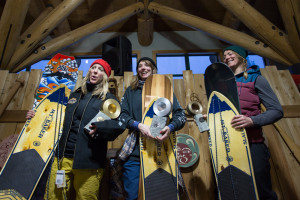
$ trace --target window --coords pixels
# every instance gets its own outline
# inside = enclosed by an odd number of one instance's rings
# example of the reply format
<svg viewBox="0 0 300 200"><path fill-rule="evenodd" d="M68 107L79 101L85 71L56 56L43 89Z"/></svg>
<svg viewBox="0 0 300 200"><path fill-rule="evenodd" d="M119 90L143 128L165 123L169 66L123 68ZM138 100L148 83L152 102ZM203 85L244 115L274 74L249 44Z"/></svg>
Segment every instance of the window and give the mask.
<svg viewBox="0 0 300 200"><path fill-rule="evenodd" d="M100 59L100 55L99 57L89 58L76 58L77 63L79 67L78 66L78 70L83 71L83 77L85 77L90 67L90 66L95 60Z"/></svg>
<svg viewBox="0 0 300 200"><path fill-rule="evenodd" d="M218 52L194 53L160 53L159 51L154 53L156 53L156 57L158 69L158 74L173 74L173 78L182 78L182 74L184 70L192 70L194 74L204 74L207 67L211 64L216 62L220 62L218 58ZM247 58L248 66L257 65L261 68L264 68L265 65L264 58L258 55L250 54Z"/></svg>
<svg viewBox="0 0 300 200"><path fill-rule="evenodd" d="M173 74L174 79L175 78L182 78L182 74L184 70L192 70L194 74L204 73L206 68L211 64L215 62L218 62L218 57L216 52L211 52L213 53L166 53L162 54L158 53L156 55L157 64L158 68L158 73L161 74Z"/></svg>
<svg viewBox="0 0 300 200"><path fill-rule="evenodd" d="M161 74L172 74L175 76L182 74L182 70L186 70L185 56L171 56L173 55L165 56L161 56L157 55L157 61L158 73Z"/></svg>
<svg viewBox="0 0 300 200"><path fill-rule="evenodd" d="M213 63L218 62L218 58L216 54L211 54L213 55L193 55L189 56L190 70L192 70L194 74L204 74L207 67Z"/></svg>
<svg viewBox="0 0 300 200"><path fill-rule="evenodd" d="M32 65L31 64L30 70L33 69L41 69L43 71L45 67L48 63L50 60L48 59L46 60L42 60Z"/></svg>
<svg viewBox="0 0 300 200"><path fill-rule="evenodd" d="M78 70L83 71L83 75L84 77L87 73L91 64L96 60L101 58L100 54L99 56L94 56L84 57L79 56L75 58L76 61L78 66ZM44 59L46 60L42 60L32 65L28 69L29 72L32 69L41 69L43 72L45 68L50 60L48 59ZM132 71L136 73L135 71L137 62L137 54L132 54Z"/></svg>
<svg viewBox="0 0 300 200"><path fill-rule="evenodd" d="M265 67L265 63L263 57L259 56L260 55L249 54L247 58L248 66L256 65L260 67L260 68L264 68Z"/></svg>

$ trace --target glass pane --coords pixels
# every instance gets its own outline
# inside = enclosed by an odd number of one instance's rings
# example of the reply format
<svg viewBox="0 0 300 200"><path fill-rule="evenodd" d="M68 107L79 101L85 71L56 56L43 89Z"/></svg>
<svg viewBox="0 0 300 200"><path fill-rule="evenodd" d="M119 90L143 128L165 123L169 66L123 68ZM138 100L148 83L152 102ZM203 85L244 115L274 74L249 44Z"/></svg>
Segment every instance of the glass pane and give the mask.
<svg viewBox="0 0 300 200"><path fill-rule="evenodd" d="M206 55L204 56L189 56L190 68L193 72L193 74L204 74L207 67L211 64L215 62L217 62L217 56L215 55L209 55L211 56Z"/></svg>
<svg viewBox="0 0 300 200"><path fill-rule="evenodd" d="M248 66L257 65L261 68L264 68L265 66L264 61L262 57L258 55L248 55L247 59L248 65Z"/></svg>
<svg viewBox="0 0 300 200"><path fill-rule="evenodd" d="M32 65L31 64L31 69L41 69L43 72L44 70L47 65L49 61L50 60L42 60L38 62Z"/></svg>
<svg viewBox="0 0 300 200"><path fill-rule="evenodd" d="M132 71L135 76L136 74L136 69L137 61L137 57L132 57Z"/></svg>
<svg viewBox="0 0 300 200"><path fill-rule="evenodd" d="M182 74L184 70L186 70L185 60L184 56L180 56L176 57L172 56L167 56L161 57L157 56L157 60L158 72L160 74Z"/></svg>
<svg viewBox="0 0 300 200"><path fill-rule="evenodd" d="M96 60L100 58L85 58L81 59L81 61L80 66L79 63L77 64L79 65L78 70L83 71L83 77L85 77L89 69L91 64ZM78 60L77 58L76 60Z"/></svg>

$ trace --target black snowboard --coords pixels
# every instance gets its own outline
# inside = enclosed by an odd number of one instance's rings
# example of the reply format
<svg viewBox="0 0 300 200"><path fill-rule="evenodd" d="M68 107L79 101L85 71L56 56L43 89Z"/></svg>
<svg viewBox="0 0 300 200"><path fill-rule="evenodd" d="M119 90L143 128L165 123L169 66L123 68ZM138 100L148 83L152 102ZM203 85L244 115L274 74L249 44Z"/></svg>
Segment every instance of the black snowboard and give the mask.
<svg viewBox="0 0 300 200"><path fill-rule="evenodd" d="M209 65L205 71L204 77L205 79L205 87L208 100L212 91L216 91L221 93L225 96L231 101L238 111L240 111L239 99L238 95L236 82L235 77L232 71L226 64L222 63L214 63L210 65Z"/></svg>

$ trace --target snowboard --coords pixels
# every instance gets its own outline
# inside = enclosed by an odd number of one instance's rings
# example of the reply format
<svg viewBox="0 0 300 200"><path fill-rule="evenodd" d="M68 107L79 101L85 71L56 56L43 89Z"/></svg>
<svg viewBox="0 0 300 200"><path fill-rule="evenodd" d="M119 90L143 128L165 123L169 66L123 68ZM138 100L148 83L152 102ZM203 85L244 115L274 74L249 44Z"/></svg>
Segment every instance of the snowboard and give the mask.
<svg viewBox="0 0 300 200"><path fill-rule="evenodd" d="M33 108L34 107L50 92L55 88L62 84L66 85L69 90L73 91L74 88L78 77L78 66L76 61L74 57L65 55L58 53L52 58L51 59L45 67L44 71L42 75L41 81L37 92L36 97Z"/></svg>
<svg viewBox="0 0 300 200"><path fill-rule="evenodd" d="M63 84L53 90L43 98L35 108L35 117L27 120L0 174L0 199L30 199L44 171L56 148L63 126L65 109L68 101L68 97L70 93L68 88Z"/></svg>
<svg viewBox="0 0 300 200"><path fill-rule="evenodd" d="M210 131L209 132L209 143L210 153L218 190L219 199L238 199L249 200L258 199L258 196L256 186L249 145L245 129L236 129L232 128L231 123L232 118L240 113L239 101L235 77L231 69L226 65L222 63L214 63L207 68L205 72L205 85L207 94L209 98L208 103L208 122Z"/></svg>
<svg viewBox="0 0 300 200"><path fill-rule="evenodd" d="M178 186L178 165L176 161L176 136L174 132L169 135L167 139L162 142L152 139L140 135L140 153L142 181L142 188L139 189L143 191L143 199L147 200L166 199L179 199ZM167 111L166 120L160 118L160 114L165 112L168 104L163 99L161 102L161 98L169 100L171 104L173 100L173 89L169 78L163 75L154 74L148 77L144 84L142 93L143 117L142 123L149 126L152 136L154 131L159 132L156 128L160 127L160 131L168 122L169 116ZM157 117L157 105L161 108Z"/></svg>

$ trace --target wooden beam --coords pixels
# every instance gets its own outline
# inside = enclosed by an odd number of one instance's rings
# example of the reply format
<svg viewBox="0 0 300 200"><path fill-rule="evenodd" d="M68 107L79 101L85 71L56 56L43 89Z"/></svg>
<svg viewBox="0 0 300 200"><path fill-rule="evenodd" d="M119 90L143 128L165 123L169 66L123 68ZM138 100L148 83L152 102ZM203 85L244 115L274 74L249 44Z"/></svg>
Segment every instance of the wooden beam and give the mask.
<svg viewBox="0 0 300 200"><path fill-rule="evenodd" d="M14 53L12 58L7 68L5 69L11 69L17 66L17 65L23 58L28 56L30 53L34 51L34 50L41 41L48 36L51 31L60 23L79 5L84 1L82 0L64 0L61 4L54 9L46 18L46 19L37 26L33 28L31 33L28 34L25 38L21 38L22 43L19 47Z"/></svg>
<svg viewBox="0 0 300 200"><path fill-rule="evenodd" d="M47 8L43 10L43 11L31 25L23 32L20 38L25 38L30 35L31 32L42 23L53 9L53 7L47 7ZM24 41L20 40L17 46L18 49L19 47L23 42Z"/></svg>
<svg viewBox="0 0 300 200"><path fill-rule="evenodd" d="M28 15L34 19L36 19L40 16L41 12L45 10L46 8L45 3L46 3L45 1L37 0L31 0L30 3L30 5L28 11Z"/></svg>
<svg viewBox="0 0 300 200"><path fill-rule="evenodd" d="M11 88L7 96L7 98L3 99L2 100L0 103L0 116L2 115L4 111L7 107L14 96L20 87L24 85L24 80L18 78L15 82L14 86Z"/></svg>
<svg viewBox="0 0 300 200"><path fill-rule="evenodd" d="M239 19L235 16L228 10L226 10L226 11L223 18L222 25L229 27L233 29L239 30L238 29L238 28L240 24L241 23ZM246 0L244 1L248 2L251 0Z"/></svg>
<svg viewBox="0 0 300 200"><path fill-rule="evenodd" d="M31 0L7 0L1 17L0 26L0 69L5 69L7 66L16 48L18 39L20 36L21 30L29 7L30 1Z"/></svg>
<svg viewBox="0 0 300 200"><path fill-rule="evenodd" d="M300 29L299 24L300 26L300 20L298 25L297 23L296 18L296 10L298 6L298 12L300 12L300 0L296 1L298 5L293 5L293 4L292 0L277 0L277 4L287 33L289 41L294 51L300 60Z"/></svg>
<svg viewBox="0 0 300 200"><path fill-rule="evenodd" d="M284 114L284 118L300 118L300 105L284 105L282 106Z"/></svg>
<svg viewBox="0 0 300 200"><path fill-rule="evenodd" d="M51 40L38 48L37 48L35 53L31 55L19 65L15 68L11 70L14 72L16 72L35 62L60 50L68 46L93 33L101 31L117 23L134 15L138 12L141 12L144 8L143 4L140 2L133 4L117 11L107 15L97 20L65 34L56 38Z"/></svg>
<svg viewBox="0 0 300 200"><path fill-rule="evenodd" d="M153 39L153 19L150 15L148 9L149 2L148 0L144 0L144 11L139 17L139 14L137 19L138 29L137 34L139 43L143 46L148 46L152 43Z"/></svg>
<svg viewBox="0 0 300 200"><path fill-rule="evenodd" d="M54 35L57 37L61 35L70 31L71 31L71 28L68 20L67 18L64 20L59 24L58 25L53 31ZM62 0L49 0L49 1L55 8L61 4Z"/></svg>
<svg viewBox="0 0 300 200"><path fill-rule="evenodd" d="M229 28L235 29L237 30L240 24L240 20L235 17L232 13L227 10L225 13L222 23L222 25L223 25L227 27L231 27Z"/></svg>
<svg viewBox="0 0 300 200"><path fill-rule="evenodd" d="M137 33L139 44L143 46L148 46L152 44L153 38L153 18L146 19L142 16L137 18L138 22L138 29Z"/></svg>
<svg viewBox="0 0 300 200"><path fill-rule="evenodd" d="M8 110L4 111L2 115L0 117L0 123L19 123L26 122L26 115L28 111L29 110Z"/></svg>
<svg viewBox="0 0 300 200"><path fill-rule="evenodd" d="M290 136L286 133L284 129L280 127L280 126L276 121L273 125L279 133L281 137L284 141L288 147L299 163L300 163L300 146L296 144ZM261 109L264 113L266 110L266 109L264 105L261 105Z"/></svg>
<svg viewBox="0 0 300 200"><path fill-rule="evenodd" d="M290 45L289 41L286 34L272 23L260 13L246 2L245 0L218 0L224 7L230 11L246 25L251 31L257 35L268 45L279 54L282 55L294 64L298 63L300 62L299 58L298 58Z"/></svg>
<svg viewBox="0 0 300 200"><path fill-rule="evenodd" d="M298 0L290 0L294 11L294 20L296 25L297 25L299 33L300 35L300 30L299 32L300 26L300 1Z"/></svg>
<svg viewBox="0 0 300 200"><path fill-rule="evenodd" d="M192 28L196 30L200 30L211 34L219 39L244 47L252 52L283 64L286 65L291 65L292 63L278 54L265 44L262 42L246 34L224 26L190 14L177 10L171 8L157 3L151 2L149 5L149 10L154 13L163 16L167 17L179 23L183 24Z"/></svg>

